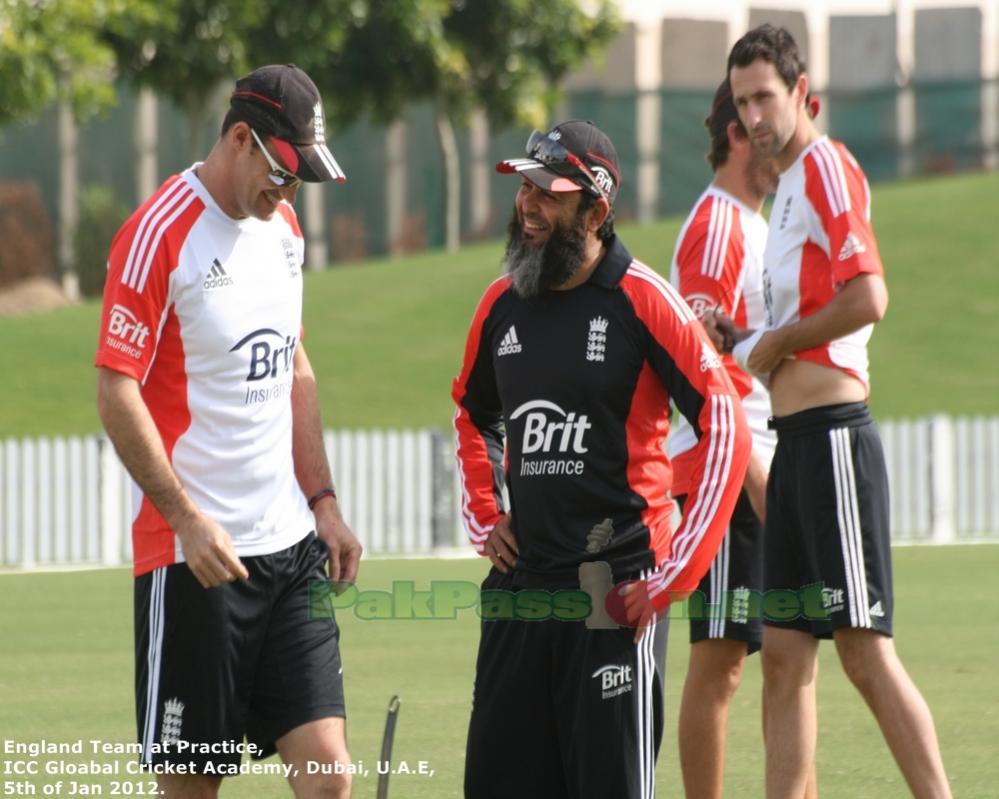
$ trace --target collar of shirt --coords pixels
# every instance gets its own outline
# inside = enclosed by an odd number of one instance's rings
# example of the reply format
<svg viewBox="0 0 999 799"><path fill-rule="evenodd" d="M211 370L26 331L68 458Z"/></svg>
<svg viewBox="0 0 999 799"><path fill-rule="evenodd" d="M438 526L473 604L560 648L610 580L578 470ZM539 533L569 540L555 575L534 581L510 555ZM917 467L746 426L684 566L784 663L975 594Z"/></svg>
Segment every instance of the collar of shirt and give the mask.
<svg viewBox="0 0 999 799"><path fill-rule="evenodd" d="M587 282L603 288L612 289L617 288L633 259L617 235L615 234L606 246L605 254Z"/></svg>

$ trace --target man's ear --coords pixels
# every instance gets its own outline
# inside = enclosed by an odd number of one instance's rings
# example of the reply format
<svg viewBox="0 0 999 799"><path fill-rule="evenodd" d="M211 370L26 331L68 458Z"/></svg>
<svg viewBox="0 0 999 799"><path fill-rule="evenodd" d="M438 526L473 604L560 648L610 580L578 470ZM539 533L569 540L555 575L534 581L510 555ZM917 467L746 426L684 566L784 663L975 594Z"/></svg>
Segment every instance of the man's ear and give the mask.
<svg viewBox="0 0 999 799"><path fill-rule="evenodd" d="M607 219L610 213L610 204L606 197L601 196L588 211L588 216L587 229L595 233L604 223Z"/></svg>
<svg viewBox="0 0 999 799"><path fill-rule="evenodd" d="M231 126L228 132L228 135L234 147L238 150L253 146L253 140L249 124L244 121L238 121Z"/></svg>
<svg viewBox="0 0 999 799"><path fill-rule="evenodd" d="M798 96L795 98L796 106L804 109L805 102L809 92L809 85L807 73L802 73L797 80L794 89Z"/></svg>
<svg viewBox="0 0 999 799"><path fill-rule="evenodd" d="M749 140L747 135L741 131L740 122L737 120L732 120L726 124L726 132L730 151L749 144Z"/></svg>

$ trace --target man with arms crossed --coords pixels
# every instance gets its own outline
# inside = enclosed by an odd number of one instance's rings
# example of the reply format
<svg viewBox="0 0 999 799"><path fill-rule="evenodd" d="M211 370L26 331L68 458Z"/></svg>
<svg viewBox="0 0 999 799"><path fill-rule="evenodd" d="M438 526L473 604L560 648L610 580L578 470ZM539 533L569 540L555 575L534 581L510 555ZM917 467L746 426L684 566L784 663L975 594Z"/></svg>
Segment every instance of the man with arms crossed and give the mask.
<svg viewBox="0 0 999 799"><path fill-rule="evenodd" d="M720 319L718 340L734 337L736 360L769 381L778 442L768 485L763 588L799 590L815 583L823 586L825 618L799 618L789 621L765 620L762 656L768 797L803 797L815 757L816 735L815 685L818 638L832 637L845 672L869 705L914 796L950 797L930 710L897 656L891 636L892 600L887 479L879 436L866 406L869 392L867 341L888 305L883 270L870 222L870 194L864 174L844 146L819 134L807 111L808 78L793 38L783 29L764 24L743 36L729 54L728 75L739 116L759 152L774 158L782 174L771 214L765 257L767 325L755 331L736 330L728 318Z"/></svg>
<svg viewBox="0 0 999 799"><path fill-rule="evenodd" d="M766 428L771 406L763 384L738 368L729 354L722 360L740 396L753 437L753 451L745 484L718 553L698 588L697 600L688 607L708 609L707 618L693 618L690 623L691 649L679 716L679 750L686 797L722 797L727 719L730 701L740 683L745 656L759 650L762 638L762 619L749 616L748 593L762 590L762 530L767 472L775 443L774 434ZM708 160L715 174L712 183L700 197L681 229L673 256L670 279L698 317L718 312L730 316L742 327L761 327L765 318L762 271L767 226L761 212L764 201L777 185L773 160L755 151L738 119L727 77L716 90L710 115L705 121L711 140ZM691 475L693 449L696 439L689 424L681 415L669 440L669 455L674 467L673 493L682 511Z"/></svg>
<svg viewBox="0 0 999 799"><path fill-rule="evenodd" d="M309 619L308 584L317 579L354 580L362 548L340 515L323 444L314 375L301 343L303 240L292 205L300 183L345 179L325 142L321 96L306 74L290 64L263 67L237 81L219 139L206 160L171 178L127 220L112 242L97 357L99 413L108 434L136 484L133 525L137 720L142 763L155 772L164 797L216 797L222 777L238 768L243 751L260 758L277 752L293 769L288 776L296 797L349 797L350 777L307 774L307 761L349 763L337 627L332 619Z"/></svg>
<svg viewBox="0 0 999 799"><path fill-rule="evenodd" d="M579 592L581 568L596 565L607 570L608 583L647 577L633 595L652 599L634 608L643 614L639 631L614 624L596 630L582 620L483 619L466 756L465 795L471 799L505 798L646 799L654 795L654 767L663 725L663 679L666 621L651 623L673 592L690 592L711 563L743 480L751 442L736 392L702 327L677 292L653 270L633 259L613 230L613 203L621 182L617 154L609 138L591 123L575 119L530 137L525 157L502 161L498 171L520 175L505 261L507 273L488 286L471 323L461 372L453 383L464 520L474 547L494 565L482 586L486 591L507 592L512 604L565 590ZM671 532L670 467L663 448L672 398L698 433L688 497L689 513L675 533ZM510 507L503 507L503 481L509 489Z"/></svg>

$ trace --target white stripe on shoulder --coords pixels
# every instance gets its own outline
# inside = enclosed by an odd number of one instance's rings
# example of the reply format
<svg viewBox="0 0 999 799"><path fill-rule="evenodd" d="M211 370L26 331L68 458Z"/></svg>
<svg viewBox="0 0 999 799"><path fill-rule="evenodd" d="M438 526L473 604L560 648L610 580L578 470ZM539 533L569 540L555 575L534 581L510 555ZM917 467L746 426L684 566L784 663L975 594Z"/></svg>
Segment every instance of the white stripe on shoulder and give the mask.
<svg viewBox="0 0 999 799"><path fill-rule="evenodd" d="M813 150L816 164L820 172L824 189L833 215L838 216L850 209L849 193L839 155L832 144L827 140L818 142Z"/></svg>
<svg viewBox="0 0 999 799"><path fill-rule="evenodd" d="M732 203L725 201L721 201L720 228L716 235L715 250L713 257L713 269L708 275L717 281L721 281L726 256L729 244L734 212Z"/></svg>
<svg viewBox="0 0 999 799"><path fill-rule="evenodd" d="M688 324L696 319L688 304L670 283L643 263L633 259L627 270L627 274L653 285L667 301L674 312L684 324Z"/></svg>
<svg viewBox="0 0 999 799"><path fill-rule="evenodd" d="M171 212L155 230L152 236L150 245L144 256L136 290L139 294L143 291L155 259L155 255L163 236L176 219L197 199L197 195L192 189L187 192L179 194L177 201Z"/></svg>
<svg viewBox="0 0 999 799"><path fill-rule="evenodd" d="M121 280L124 284L134 288L135 284L135 272L145 250L150 229L156 225L163 216L164 208L169 208L174 201L178 193L189 187L182 178L174 182L144 213L133 237L127 257Z"/></svg>

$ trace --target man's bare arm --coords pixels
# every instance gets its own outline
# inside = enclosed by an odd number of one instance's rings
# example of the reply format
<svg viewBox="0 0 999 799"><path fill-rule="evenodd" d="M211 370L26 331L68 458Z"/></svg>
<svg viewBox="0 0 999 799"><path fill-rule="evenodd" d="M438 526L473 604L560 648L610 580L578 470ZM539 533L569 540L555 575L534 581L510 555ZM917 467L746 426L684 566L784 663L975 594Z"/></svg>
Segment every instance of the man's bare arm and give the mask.
<svg viewBox="0 0 999 799"><path fill-rule="evenodd" d="M170 464L155 424L141 396L139 385L135 378L102 366L98 371L97 408L104 427L125 467L180 540L186 562L202 586L209 588L237 579L246 579L249 575L235 552L230 536L221 526L203 514L190 499Z"/></svg>
<svg viewBox="0 0 999 799"><path fill-rule="evenodd" d="M331 473L323 441L315 375L304 349L300 344L296 349L294 359L294 380L292 392L293 430L293 454L296 477L306 497L311 498L323 489L333 487ZM314 504L317 534L330 548L329 566L330 578L335 581L354 582L363 548L342 517L336 496L327 494Z"/></svg>

